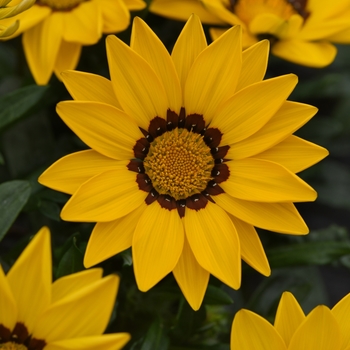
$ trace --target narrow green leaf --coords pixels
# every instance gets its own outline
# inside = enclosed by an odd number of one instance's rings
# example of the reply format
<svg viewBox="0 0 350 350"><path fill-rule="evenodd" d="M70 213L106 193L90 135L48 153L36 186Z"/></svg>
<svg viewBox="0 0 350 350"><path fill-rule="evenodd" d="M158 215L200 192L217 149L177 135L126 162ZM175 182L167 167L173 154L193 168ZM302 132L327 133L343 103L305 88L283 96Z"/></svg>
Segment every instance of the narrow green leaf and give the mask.
<svg viewBox="0 0 350 350"><path fill-rule="evenodd" d="M167 350L169 346L169 340L164 331L164 329L162 325L159 320L155 320L150 327L147 332L144 340L141 347L141 350Z"/></svg>
<svg viewBox="0 0 350 350"><path fill-rule="evenodd" d="M5 95L0 98L0 130L19 119L32 107L42 98L44 94L47 89L47 86L30 85L22 88L10 93Z"/></svg>
<svg viewBox="0 0 350 350"><path fill-rule="evenodd" d="M0 241L1 241L19 214L26 203L30 195L31 191L30 185L28 181L20 180L15 180L0 184Z"/></svg>

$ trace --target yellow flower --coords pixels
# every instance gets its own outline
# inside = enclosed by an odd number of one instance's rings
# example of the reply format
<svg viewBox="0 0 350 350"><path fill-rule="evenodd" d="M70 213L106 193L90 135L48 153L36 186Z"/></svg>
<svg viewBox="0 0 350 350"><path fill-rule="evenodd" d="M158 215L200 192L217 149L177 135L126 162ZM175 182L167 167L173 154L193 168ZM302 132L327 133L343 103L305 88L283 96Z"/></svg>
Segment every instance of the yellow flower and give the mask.
<svg viewBox="0 0 350 350"><path fill-rule="evenodd" d="M19 26L19 22L18 20L11 23L6 26L2 26L3 22L2 20L6 18L10 18L28 9L34 4L35 0L23 0L12 6L7 6L11 0L1 0L0 3L0 39L11 35L17 30Z"/></svg>
<svg viewBox="0 0 350 350"><path fill-rule="evenodd" d="M0 267L0 350L114 350L122 348L129 339L129 335L125 333L118 333L102 335L109 322L119 283L119 278L113 275L102 278L102 269L96 269L88 270L63 277L52 283L50 235L49 230L44 227L38 232L6 275Z"/></svg>
<svg viewBox="0 0 350 350"><path fill-rule="evenodd" d="M43 185L73 195L62 210L61 216L64 220L97 222L88 244L84 262L86 267L94 265L132 246L133 261L136 280L140 290L147 291L172 271L189 304L196 310L200 307L211 273L232 288L239 289L241 278L241 257L264 275L271 274L268 262L254 226L283 233L306 234L309 230L291 202L313 201L316 197L315 191L294 174L327 156L326 150L292 135L294 131L308 121L316 112L315 107L286 100L298 81L296 75L287 75L263 81L268 58L268 41L262 41L241 54L241 29L235 26L208 47L199 18L193 15L184 28L175 45L171 55L148 26L138 18L134 21L130 48L114 36L107 37L107 51L111 81L96 75L72 71L63 73L63 81L75 100L58 103L57 112L64 121L91 149L66 156L58 161L42 174L39 180Z"/></svg>
<svg viewBox="0 0 350 350"><path fill-rule="evenodd" d="M28 65L37 84L42 85L47 84L53 72L60 78L60 73L65 70L75 68L79 60L83 45L91 45L97 43L103 33L113 33L122 31L127 28L130 22L130 10L139 10L146 6L143 0L36 0L36 2L29 10L14 17L20 21L18 30L10 38L23 34L23 46ZM6 26L11 24L7 18L2 25ZM10 4L19 1L12 0Z"/></svg>
<svg viewBox="0 0 350 350"><path fill-rule="evenodd" d="M268 321L256 314L247 310L240 310L235 316L232 327L231 336L231 349L250 350L350 350L350 324L349 320L350 300L350 294L346 295L331 311L328 307L322 305L315 307L306 317L297 301L291 293L285 292L282 296L279 304L274 324L272 326Z"/></svg>
<svg viewBox="0 0 350 350"><path fill-rule="evenodd" d="M331 2L324 0L222 0L154 0L150 8L152 12L172 18L185 19L186 13L191 11L199 14L205 23L214 24L241 25L243 29L243 46L248 47L263 38L269 38L272 44L271 52L275 55L286 60L302 65L314 67L323 67L332 63L336 55L336 47L330 43L350 44L350 3L346 0L338 0ZM214 40L223 33L225 29L211 28L211 34Z"/></svg>

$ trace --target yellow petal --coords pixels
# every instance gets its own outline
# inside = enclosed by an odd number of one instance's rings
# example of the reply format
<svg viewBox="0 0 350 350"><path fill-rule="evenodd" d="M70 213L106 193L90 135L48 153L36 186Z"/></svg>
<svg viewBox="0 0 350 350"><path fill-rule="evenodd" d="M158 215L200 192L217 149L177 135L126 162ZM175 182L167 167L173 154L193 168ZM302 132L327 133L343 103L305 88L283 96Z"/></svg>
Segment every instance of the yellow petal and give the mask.
<svg viewBox="0 0 350 350"><path fill-rule="evenodd" d="M231 197L227 194L223 194L214 197L215 202L231 214L248 223L264 229L281 233L296 234L306 234L309 232L308 228L300 215L297 211L292 203L263 203L247 201Z"/></svg>
<svg viewBox="0 0 350 350"><path fill-rule="evenodd" d="M299 172L313 165L326 157L330 153L324 148L292 135L272 148L271 148L266 151L256 155L254 157L258 159L262 159L278 163L295 173Z"/></svg>
<svg viewBox="0 0 350 350"><path fill-rule="evenodd" d="M81 44L67 42L62 40L54 67L54 71L58 79L63 80L61 75L63 71L71 69L75 69L78 63L80 56L82 47Z"/></svg>
<svg viewBox="0 0 350 350"><path fill-rule="evenodd" d="M91 269L83 271L62 277L55 281L52 285L52 298L51 302L54 303L72 293L74 293L84 288L88 285L97 281L102 278L103 270L99 268L94 268L96 269Z"/></svg>
<svg viewBox="0 0 350 350"><path fill-rule="evenodd" d="M330 310L325 306L317 306L305 319L303 322L295 332L291 339L288 350L308 350L312 349L323 350L340 350L341 340L340 328Z"/></svg>
<svg viewBox="0 0 350 350"><path fill-rule="evenodd" d="M285 40L277 42L272 48L272 53L277 56L283 59L302 65L310 67L321 68L326 66L332 63L337 53L337 50L335 46L327 42L308 42L295 39Z"/></svg>
<svg viewBox="0 0 350 350"><path fill-rule="evenodd" d="M73 194L85 182L94 176L106 171L121 167L127 165L129 161L118 161L104 156L93 150L87 150L70 154L60 159L48 168L38 179L39 183L56 190L70 194Z"/></svg>
<svg viewBox="0 0 350 350"><path fill-rule="evenodd" d="M315 191L306 183L298 177L285 168L276 163L252 158L247 159L237 160L225 162L229 166L230 175L228 180L220 184L223 190L230 195L236 198L252 201L265 202L297 202L312 201L316 199L317 195Z"/></svg>
<svg viewBox="0 0 350 350"><path fill-rule="evenodd" d="M56 59L59 49L62 37L62 29L63 25L61 13L56 12L38 24L25 32L23 35L23 46L27 61L33 76L38 85L43 85L47 84L53 72Z"/></svg>
<svg viewBox="0 0 350 350"><path fill-rule="evenodd" d="M265 276L269 276L271 273L270 267L262 245L259 237L256 231L252 225L246 223L231 215L229 215L237 231L240 243L241 253L242 258L245 262Z"/></svg>
<svg viewBox="0 0 350 350"><path fill-rule="evenodd" d="M122 348L130 339L130 335L126 333L117 333L115 334L107 334L95 336L91 336L55 341L50 343L45 346L45 350L118 350Z"/></svg>
<svg viewBox="0 0 350 350"><path fill-rule="evenodd" d="M171 56L173 60L178 76L180 80L182 90L184 90L185 84L190 70L194 62L197 57L207 46L207 44L203 28L198 16L192 15L187 22L179 36L174 46Z"/></svg>
<svg viewBox="0 0 350 350"><path fill-rule="evenodd" d="M124 2L129 10L132 11L141 10L145 8L146 7L146 3L142 0L124 0Z"/></svg>
<svg viewBox="0 0 350 350"><path fill-rule="evenodd" d="M218 106L234 94L240 73L242 61L241 31L240 27L234 27L226 32L198 55L189 72L185 86L184 97L185 106L187 115L195 113L204 115L205 121L209 123L217 112Z"/></svg>
<svg viewBox="0 0 350 350"><path fill-rule="evenodd" d="M242 68L241 72L237 86L237 91L238 91L250 85L260 81L264 78L266 71L268 59L269 51L269 40L263 40L252 46L244 51L242 55Z"/></svg>
<svg viewBox="0 0 350 350"><path fill-rule="evenodd" d="M227 155L226 159L240 159L252 156L265 150L275 145L286 138L303 125L315 115L318 108L308 105L289 101L285 101L281 107L263 127L251 136L239 142L233 144L230 148Z"/></svg>
<svg viewBox="0 0 350 350"><path fill-rule="evenodd" d="M63 39L68 42L78 43L84 45L91 45L96 43L101 38L102 34L102 15L101 10L96 1L89 1L85 2L81 2L77 7L70 11L65 12L63 17L64 23Z"/></svg>
<svg viewBox="0 0 350 350"><path fill-rule="evenodd" d="M240 287L241 279L241 267L240 244L236 230L232 222L226 213L218 206L210 202L208 202L205 208L198 211L187 208L184 219L185 229L186 234L189 244L194 255L199 264L206 270L232 288L237 289Z"/></svg>
<svg viewBox="0 0 350 350"><path fill-rule="evenodd" d="M279 303L274 324L275 328L284 340L286 345L289 346L290 341L293 335L305 318L304 313L294 296L289 292L284 292Z"/></svg>
<svg viewBox="0 0 350 350"><path fill-rule="evenodd" d="M106 41L107 49L107 54L111 78L114 90L122 107L130 116L136 120L139 126L146 130L148 129L149 123L155 116L165 118L167 110L169 106L165 90L160 79L145 60L115 36L108 36Z"/></svg>
<svg viewBox="0 0 350 350"><path fill-rule="evenodd" d="M297 83L297 77L291 74L262 81L247 87L237 93L224 104L217 112L210 126L214 128L218 128L223 134L221 142L222 145L235 143L245 139L255 133L265 125L278 110L288 97Z"/></svg>
<svg viewBox="0 0 350 350"><path fill-rule="evenodd" d="M111 81L101 76L89 73L82 72L76 71L66 71L61 73L61 77L67 89L71 95L74 100L103 102L104 103L109 104L117 108L122 109L114 93Z"/></svg>
<svg viewBox="0 0 350 350"><path fill-rule="evenodd" d="M5 27L1 25L0 26L0 38L4 38L8 37L14 33L19 27L19 23L17 20L10 25L11 26Z"/></svg>
<svg viewBox="0 0 350 350"><path fill-rule="evenodd" d="M0 311L1 309L0 316L0 325L8 329L9 333L10 334L14 327L17 321L17 316L18 312L15 300L1 265L0 266Z"/></svg>
<svg viewBox="0 0 350 350"><path fill-rule="evenodd" d="M190 305L194 310L198 310L202 303L207 287L210 275L209 272L204 269L200 266L195 258L186 238L185 236L184 246L182 253L178 262L176 266L173 271L174 276L180 288L186 299Z"/></svg>
<svg viewBox="0 0 350 350"><path fill-rule="evenodd" d="M130 14L128 9L126 5L123 0L107 1L109 0L99 0L99 6L102 10L103 22L103 33L115 33L120 32L124 30L129 26L130 22Z"/></svg>
<svg viewBox="0 0 350 350"><path fill-rule="evenodd" d="M331 311L333 315L337 321L341 332L343 341L342 342L342 349L344 348L350 347L350 326L349 322L350 304L350 294L348 294L343 298L335 305Z"/></svg>
<svg viewBox="0 0 350 350"><path fill-rule="evenodd" d="M279 37L283 36L288 26L288 22L279 16L271 13L261 13L256 16L251 20L249 24L249 28L250 32L256 35L261 34L261 33L266 34L264 33L275 35Z"/></svg>
<svg viewBox="0 0 350 350"><path fill-rule="evenodd" d="M146 204L142 203L139 207L134 210L127 215L111 222L99 223L96 224L91 234L86 250L84 258L84 267L90 267L99 263L113 256L130 247L131 247L134 233L137 224L140 217L146 209Z"/></svg>
<svg viewBox="0 0 350 350"><path fill-rule="evenodd" d="M48 305L51 299L51 281L52 277L51 264L51 257L50 234L48 229L44 227L37 233L25 249L7 274L7 279L18 308L18 314L17 321L24 324L30 334L38 317Z"/></svg>
<svg viewBox="0 0 350 350"><path fill-rule="evenodd" d="M140 190L136 181L136 173L129 171L123 166L118 169L107 171L96 176L84 183L66 204L62 210L61 215L62 219L67 221L104 222L115 220L128 214L140 206L147 196L148 193Z"/></svg>
<svg viewBox="0 0 350 350"><path fill-rule="evenodd" d="M333 35L326 38L329 41L340 44L348 44L350 41L350 28L348 28L346 29L341 31Z"/></svg>
<svg viewBox="0 0 350 350"><path fill-rule="evenodd" d="M141 291L146 291L151 288L175 268L181 254L184 243L184 231L182 222L176 209L169 210L161 207L158 202L154 202L145 209L137 224L134 235L132 245L132 250L135 276L138 287Z"/></svg>
<svg viewBox="0 0 350 350"><path fill-rule="evenodd" d="M119 283L119 277L115 275L109 275L67 296L50 305L38 319L33 332L33 337L40 339L44 339L48 343L59 340L59 341L72 338L99 335L103 333L107 326L111 315Z"/></svg>
<svg viewBox="0 0 350 350"><path fill-rule="evenodd" d="M231 336L231 349L248 350L288 350L281 337L270 323L258 315L250 311L244 309L237 312L232 325Z"/></svg>
<svg viewBox="0 0 350 350"><path fill-rule="evenodd" d="M69 127L90 147L102 154L110 158L122 160L134 158L134 153L133 148L137 140L144 137L134 120L128 116L125 112L114 107L103 103L86 101L65 101L58 104L56 109L58 114Z"/></svg>

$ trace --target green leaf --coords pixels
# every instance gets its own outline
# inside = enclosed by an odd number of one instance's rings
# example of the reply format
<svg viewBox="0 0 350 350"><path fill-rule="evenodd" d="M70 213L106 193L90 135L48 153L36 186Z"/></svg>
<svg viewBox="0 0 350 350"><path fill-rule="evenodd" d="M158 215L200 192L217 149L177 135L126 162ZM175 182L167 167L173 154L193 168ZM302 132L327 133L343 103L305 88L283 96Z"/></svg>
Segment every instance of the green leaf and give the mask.
<svg viewBox="0 0 350 350"><path fill-rule="evenodd" d="M56 276L57 278L74 273L80 271L84 270L83 261L83 254L79 249L77 246L77 238L73 236L71 243L71 244L68 249L63 255L63 256L58 265Z"/></svg>
<svg viewBox="0 0 350 350"><path fill-rule="evenodd" d="M226 292L219 288L209 284L204 298L204 304L211 304L228 305L233 303L232 299Z"/></svg>
<svg viewBox="0 0 350 350"><path fill-rule="evenodd" d="M15 180L0 184L0 241L1 241L19 214L26 203L31 193L31 189L30 185L28 181L20 180Z"/></svg>
<svg viewBox="0 0 350 350"><path fill-rule="evenodd" d="M39 207L39 211L47 217L51 219L56 221L60 221L60 207L55 203L51 201L45 200L41 200L40 203Z"/></svg>
<svg viewBox="0 0 350 350"><path fill-rule="evenodd" d="M167 350L169 346L169 340L164 331L164 328L159 319L155 320L157 321L154 321L148 330L145 337L141 347L141 350Z"/></svg>
<svg viewBox="0 0 350 350"><path fill-rule="evenodd" d="M32 107L42 98L47 89L47 86L43 86L31 85L32 86L27 86L5 95L0 98L0 130L19 119Z"/></svg>

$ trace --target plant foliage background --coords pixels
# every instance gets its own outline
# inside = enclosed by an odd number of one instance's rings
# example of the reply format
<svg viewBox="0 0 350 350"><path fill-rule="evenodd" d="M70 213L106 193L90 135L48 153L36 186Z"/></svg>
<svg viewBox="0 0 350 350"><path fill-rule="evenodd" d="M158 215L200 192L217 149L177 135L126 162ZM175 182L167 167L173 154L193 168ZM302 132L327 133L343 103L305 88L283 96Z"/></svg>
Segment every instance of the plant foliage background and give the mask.
<svg viewBox="0 0 350 350"><path fill-rule="evenodd" d="M318 304L332 306L350 291L350 165L350 46L339 46L336 60L326 69L303 68L270 56L267 76L271 77L292 72L298 75L300 81L290 99L311 104L319 108L319 113L296 134L327 148L331 156L300 175L318 192L317 202L296 205L312 232L306 236L280 235L259 230L272 270L272 277L265 278L244 264L242 288L238 291L231 290L212 277L201 309L196 312L191 309L183 297L171 274L147 293L138 292L133 275L130 251L126 251L100 264L105 274L118 273L122 279L118 299L108 331L129 331L133 337L125 349L169 349L178 350L197 349L229 349L229 334L234 313L242 307L252 310L272 320L282 291L288 290L294 293L306 313ZM54 279L84 269L82 262L85 247L93 225L65 222L60 219L60 211L68 196L43 187L36 182L38 177L50 164L65 155L87 147L68 129L55 112L55 106L59 101L71 99L63 84L53 76L48 86L43 87L35 85L27 66L19 38L0 44L0 262L6 271L13 263L33 235L45 224L52 232L54 267ZM108 77L105 43L102 39L98 44L84 48L77 70L94 73ZM138 13L152 28L170 51L184 23L172 21L149 14L147 9ZM130 28L118 36L129 44Z"/></svg>

